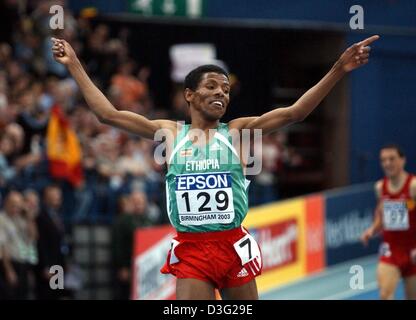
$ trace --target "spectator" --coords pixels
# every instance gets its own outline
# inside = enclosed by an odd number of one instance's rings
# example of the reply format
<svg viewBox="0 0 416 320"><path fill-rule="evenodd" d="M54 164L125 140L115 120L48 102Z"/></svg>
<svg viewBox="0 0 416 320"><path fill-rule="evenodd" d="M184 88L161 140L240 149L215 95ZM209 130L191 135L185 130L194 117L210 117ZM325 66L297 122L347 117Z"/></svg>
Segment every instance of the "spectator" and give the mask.
<svg viewBox="0 0 416 320"><path fill-rule="evenodd" d="M8 105L8 94L7 96L8 89L7 78L5 72L1 71L0 72L0 111L2 114L5 113ZM3 122L3 121L1 121L0 124L0 131L2 128L1 129Z"/></svg>
<svg viewBox="0 0 416 320"><path fill-rule="evenodd" d="M110 31L108 26L100 23L88 36L87 42L82 56L85 58L89 71L90 70L94 77L98 77L98 81L103 85L107 85L116 70L117 66L119 52L126 51L127 49L120 40L114 39L110 39L109 35Z"/></svg>
<svg viewBox="0 0 416 320"><path fill-rule="evenodd" d="M40 112L36 105L36 100L37 98L32 90L28 89L23 94L20 99L20 104L23 110L19 115L16 122L21 126L25 133L24 138L25 136L24 143L22 153L25 154L31 153L30 152L32 141L33 136L38 135L45 135L47 125L48 121L48 114Z"/></svg>
<svg viewBox="0 0 416 320"><path fill-rule="evenodd" d="M112 77L111 82L113 89L114 90L119 93L120 101L120 107L124 109L128 109L134 102L139 101L143 99L147 96L147 88L146 84L141 81L137 78L133 76L135 65L131 59L127 61L122 63L119 68L118 73Z"/></svg>
<svg viewBox="0 0 416 320"><path fill-rule="evenodd" d="M22 214L24 207L24 203L22 195L16 191L10 191L5 199L4 211L0 213L0 299L18 299L20 300L28 298L28 289L27 270L25 258L25 242L31 236L28 230L28 226Z"/></svg>
<svg viewBox="0 0 416 320"><path fill-rule="evenodd" d="M9 137L12 141L14 146L14 151L12 159L13 160L19 155L20 155L24 146L25 133L22 127L16 123L11 123L6 126L4 132L5 130L4 136L5 136Z"/></svg>
<svg viewBox="0 0 416 320"><path fill-rule="evenodd" d="M262 171L258 175L254 177L250 186L250 205L254 206L263 204L278 200L280 196L279 193L279 180L281 177L283 170L287 168L296 168L300 166L303 160L293 147L289 147L287 144L287 137L286 132L282 131L269 135L263 137L261 160L262 162Z"/></svg>
<svg viewBox="0 0 416 320"><path fill-rule="evenodd" d="M16 170L11 164L9 159L10 159L14 151L14 144L11 138L7 135L3 135L0 139L0 191L6 188L13 180L16 174Z"/></svg>
<svg viewBox="0 0 416 320"><path fill-rule="evenodd" d="M60 188L54 185L48 185L44 191L43 199L44 203L41 211L36 220L39 233L38 248L39 260L36 269L36 294L38 299L56 300L62 297L60 290L52 290L49 285L49 281L51 276L50 267L56 265L60 266L65 269L65 259L66 249L64 241L64 226L61 215L62 195Z"/></svg>
<svg viewBox="0 0 416 320"><path fill-rule="evenodd" d="M131 259L133 251L133 247L134 233L137 228L150 226L151 222L147 215L147 201L146 196L143 192L135 191L129 197L125 196L120 199L120 213L116 218L114 222L112 231L113 257L113 262L115 270L116 293L116 299L125 300L130 298L131 271Z"/></svg>
<svg viewBox="0 0 416 320"><path fill-rule="evenodd" d="M0 65L1 69L2 69L6 68L7 64L11 61L12 57L12 48L9 44L5 43L0 43Z"/></svg>
<svg viewBox="0 0 416 320"><path fill-rule="evenodd" d="M31 138L30 145L28 145L28 152L25 152L26 148L25 137L27 137L21 126L13 122L6 127L6 134L13 139L15 146L13 154L10 160L14 168L19 179L13 183L15 187L22 188L29 186L27 185L32 185L36 182L34 178L38 164L42 161L41 142L41 135L33 135Z"/></svg>
<svg viewBox="0 0 416 320"><path fill-rule="evenodd" d="M23 218L26 222L27 226L27 231L24 238L24 260L26 265L28 276L28 291L29 297L34 297L35 281L35 268L38 262L37 242L38 238L38 232L36 223L36 219L39 213L39 198L37 192L34 190L28 189L23 192L24 199L24 203Z"/></svg>
<svg viewBox="0 0 416 320"><path fill-rule="evenodd" d="M133 207L131 199L126 195L120 197L119 202L119 211L114 221L112 228L112 250L113 272L114 281L115 287L114 298L118 300L124 300L129 299L129 284L130 272L129 257L125 254L124 247L125 235L122 233L125 229L126 220L128 220L127 216L132 215L133 211Z"/></svg>
<svg viewBox="0 0 416 320"><path fill-rule="evenodd" d="M33 284L34 278L35 266L37 265L38 261L37 243L38 237L38 231L37 227L36 220L40 212L39 196L36 190L28 189L23 192L24 200L25 204L24 217L27 222L28 226L28 230L26 242L26 250L25 255L28 266L30 272L30 276Z"/></svg>
<svg viewBox="0 0 416 320"><path fill-rule="evenodd" d="M150 169L147 159L147 154L143 152L140 147L140 142L136 142L135 140L130 139L126 141L126 142L122 150L121 156L117 159L116 166L123 177L131 176L134 179L142 179Z"/></svg>
<svg viewBox="0 0 416 320"><path fill-rule="evenodd" d="M263 136L262 152L261 156L262 166L262 171L256 176L254 178L250 187L250 205L259 205L271 202L277 200L276 185L277 179L276 181L277 167L281 157L281 153L272 135Z"/></svg>

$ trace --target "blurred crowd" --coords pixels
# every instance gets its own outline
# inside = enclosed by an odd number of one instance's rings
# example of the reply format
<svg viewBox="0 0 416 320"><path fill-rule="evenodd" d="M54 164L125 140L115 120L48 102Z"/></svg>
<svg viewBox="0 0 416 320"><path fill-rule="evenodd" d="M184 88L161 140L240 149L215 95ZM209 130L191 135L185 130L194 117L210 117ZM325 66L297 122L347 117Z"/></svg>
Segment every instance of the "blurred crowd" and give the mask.
<svg viewBox="0 0 416 320"><path fill-rule="evenodd" d="M74 81L69 76L65 67L55 62L51 52L51 36L66 39L74 48L95 83L118 109L133 111L149 118L189 119L188 109L179 84L172 83L172 105L159 108L154 105L153 93L147 84L152 71L133 58L129 49L129 29L114 30L103 24L96 24L87 12L82 12L76 17L65 5L65 1L27 1L25 6L16 1L17 19L14 23L10 41L0 43L0 269L0 298L58 298L72 293L50 290L48 282L51 276L49 269L52 265L66 265L65 260L72 250L66 238L75 223L111 223L113 230L113 246L120 297L128 296L128 289L132 236L135 227L168 223L168 218L164 211L165 205L164 168L153 159L154 142L142 139L100 123L88 109ZM49 172L46 151L46 134L51 107L58 104L68 117L79 139L83 154L82 163L85 180L80 186L74 187L68 182L52 178ZM296 165L297 157L291 157L284 132L265 138L263 148L263 172L252 180L249 205L257 205L278 199L278 178L284 164ZM64 29L52 30L49 25L50 17L49 9L54 3L64 7Z"/></svg>
<svg viewBox="0 0 416 320"><path fill-rule="evenodd" d="M166 111L157 110L153 105L147 82L150 72L148 68L140 66L131 58L128 47L128 33L127 29L110 31L109 27L101 24L93 26L87 14L75 18L68 8L64 10L64 29L52 30L49 25L50 17L49 9L52 4L66 5L63 1L38 1L33 8L28 7L16 22L11 43L0 43L0 134L0 193L3 198L10 189L20 190L31 189L40 193L49 183L57 183L63 192L63 218L66 225L83 221L111 223L117 210L119 197L137 191L143 191L147 196L153 223L166 223L161 213L163 186L163 168L153 160L154 143L128 134L99 123L93 114L89 112L74 81L69 76L65 67L55 62L51 53L51 36L64 38L73 45L93 80L117 108L136 112L151 118L162 115L167 117ZM48 171L45 137L51 108L58 104L67 114L80 142L83 154L84 183L76 189L63 181L54 181Z"/></svg>
<svg viewBox="0 0 416 320"><path fill-rule="evenodd" d="M52 30L49 25L51 4L65 6L64 1L28 1L23 9L16 1L19 19L14 22L11 41L0 43L0 259L0 299L23 299L32 298L47 299L62 298L71 294L66 291L50 290L49 283L51 276L50 267L54 265L67 266L71 248L68 238L75 223L105 223L113 225L115 263L122 268L129 263L130 256L124 254L123 248L131 247L134 227L166 223L167 219L162 213L164 202L163 168L153 160L153 142L144 140L99 123L95 117L88 111L76 85L64 67L54 61L51 52L51 36L64 38L73 45L93 80L117 108L140 113L150 118L168 115L157 109L153 105L147 82L150 72L148 68L140 66L131 58L128 46L128 34L126 30L111 30L105 25L94 25L87 13L76 18L66 7L64 11L64 29ZM84 175L83 183L76 187L65 181L53 179L49 171L46 150L46 136L51 107L58 105L63 109L79 139L83 155L82 164ZM124 279L122 270L119 279Z"/></svg>

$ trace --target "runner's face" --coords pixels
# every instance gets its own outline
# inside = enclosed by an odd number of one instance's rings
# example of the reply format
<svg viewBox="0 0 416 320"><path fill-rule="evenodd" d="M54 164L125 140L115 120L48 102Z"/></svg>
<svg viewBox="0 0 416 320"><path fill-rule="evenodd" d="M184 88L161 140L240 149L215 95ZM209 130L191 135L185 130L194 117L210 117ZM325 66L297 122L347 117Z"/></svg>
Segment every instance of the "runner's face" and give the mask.
<svg viewBox="0 0 416 320"><path fill-rule="evenodd" d="M398 153L396 149L382 149L380 153L380 159L381 165L385 174L388 178L393 178L398 176L404 169L405 161L404 156L402 159Z"/></svg>
<svg viewBox="0 0 416 320"><path fill-rule="evenodd" d="M219 120L225 113L229 102L230 84L228 79L225 75L212 72L204 74L197 89L194 93L193 104L197 110L199 110L206 119L210 121Z"/></svg>

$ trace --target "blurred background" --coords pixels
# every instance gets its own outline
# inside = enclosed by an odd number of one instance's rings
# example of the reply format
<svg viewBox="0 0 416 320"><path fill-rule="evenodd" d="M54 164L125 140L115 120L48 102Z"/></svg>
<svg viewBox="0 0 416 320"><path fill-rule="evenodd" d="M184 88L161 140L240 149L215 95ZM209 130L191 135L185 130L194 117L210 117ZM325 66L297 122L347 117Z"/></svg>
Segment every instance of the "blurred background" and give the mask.
<svg viewBox="0 0 416 320"><path fill-rule="evenodd" d="M415 124L416 84L416 3L411 0L360 1L364 14L364 30L351 30L350 25L352 1L182 0L33 1L3 0L0 4L0 206L0 245L9 248L10 258L0 253L0 299L166 299L174 297L174 279L159 273L173 235L165 211L164 167L154 162L153 153L156 144L99 123L87 107L76 84L63 66L52 60L50 36L64 38L73 46L92 79L118 109L139 113L151 119L164 118L189 121L188 108L182 96L182 78L191 67L208 62L218 63L229 71L232 86L231 104L223 122L237 117L258 115L277 107L290 105L319 80L348 46L372 34L379 34L382 38L374 44L370 63L342 80L316 110L305 121L263 138L263 171L250 180L250 211L245 223L263 248L265 269L258 281L261 299L376 299L375 268L378 238L364 248L359 242L359 235L371 224L375 202L373 183L382 176L378 158L379 147L387 143L399 143L407 155L407 171L416 172ZM48 270L54 265L64 266L64 290L51 290L48 285L52 275ZM362 266L365 273L365 289L353 290L349 284L353 264ZM51 29L51 21L57 11L49 11L54 4L63 7L64 29Z"/></svg>

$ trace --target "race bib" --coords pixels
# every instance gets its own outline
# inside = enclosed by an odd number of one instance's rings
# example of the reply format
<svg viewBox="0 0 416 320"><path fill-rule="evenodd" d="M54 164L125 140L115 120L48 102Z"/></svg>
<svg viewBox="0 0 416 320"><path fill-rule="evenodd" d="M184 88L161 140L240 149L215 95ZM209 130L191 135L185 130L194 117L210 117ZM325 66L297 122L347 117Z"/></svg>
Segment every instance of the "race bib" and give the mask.
<svg viewBox="0 0 416 320"><path fill-rule="evenodd" d="M260 256L260 250L258 245L254 238L249 234L246 234L244 237L237 241L234 245L235 250L240 258L243 266L255 259L261 259Z"/></svg>
<svg viewBox="0 0 416 320"><path fill-rule="evenodd" d="M176 176L176 188L175 192L180 224L185 225L225 224L231 223L234 219L234 211L231 174L227 171L222 173L205 173L180 175Z"/></svg>
<svg viewBox="0 0 416 320"><path fill-rule="evenodd" d="M383 225L385 230L392 231L401 231L409 229L409 216L407 206L405 201L399 201L389 200L383 202Z"/></svg>

